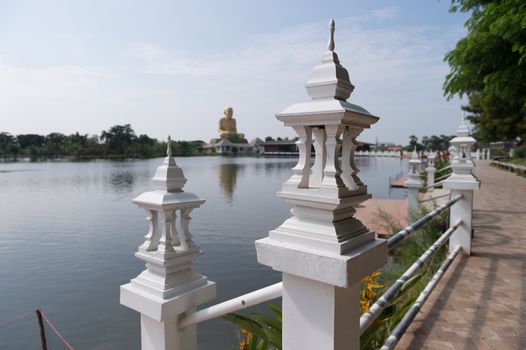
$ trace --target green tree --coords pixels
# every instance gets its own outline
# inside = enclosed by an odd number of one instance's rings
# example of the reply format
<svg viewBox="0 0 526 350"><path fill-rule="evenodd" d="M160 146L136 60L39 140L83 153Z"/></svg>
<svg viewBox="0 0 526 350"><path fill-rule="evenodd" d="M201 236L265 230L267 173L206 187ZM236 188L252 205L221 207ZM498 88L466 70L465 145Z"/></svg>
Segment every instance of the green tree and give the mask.
<svg viewBox="0 0 526 350"><path fill-rule="evenodd" d="M412 149L416 146L418 145L418 137L414 136L416 135L412 135L408 138L410 139L409 144L410 148Z"/></svg>
<svg viewBox="0 0 526 350"><path fill-rule="evenodd" d="M116 125L112 127L107 131L103 131L100 138L108 147L108 153L123 156L130 156L135 155L133 150L132 145L137 139L135 133L130 124L126 124L124 125Z"/></svg>
<svg viewBox="0 0 526 350"><path fill-rule="evenodd" d="M445 79L444 88L445 95L450 98L456 95L468 97L469 104L463 108L471 114L467 117L474 123L476 136L483 141L491 141L503 139L511 139L519 136L526 139L526 2L522 0L452 0L450 12L469 12L472 16L464 23L468 31L467 36L458 41L455 48L446 54L445 59L452 69Z"/></svg>
<svg viewBox="0 0 526 350"><path fill-rule="evenodd" d="M46 148L45 152L47 156L51 156L52 157L61 155L65 155L64 145L65 143L66 137L64 134L58 133L51 133L46 136L45 147Z"/></svg>
<svg viewBox="0 0 526 350"><path fill-rule="evenodd" d="M11 155L15 155L18 153L19 147L16 138L12 135L8 133L4 132L0 132L0 156Z"/></svg>

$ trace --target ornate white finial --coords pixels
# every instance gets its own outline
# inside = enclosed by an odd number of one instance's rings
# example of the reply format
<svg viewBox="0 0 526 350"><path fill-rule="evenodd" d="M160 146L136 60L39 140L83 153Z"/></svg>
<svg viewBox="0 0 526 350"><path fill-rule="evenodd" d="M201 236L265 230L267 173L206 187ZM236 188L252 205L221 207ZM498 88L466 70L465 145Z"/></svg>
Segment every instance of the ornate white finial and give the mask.
<svg viewBox="0 0 526 350"><path fill-rule="evenodd" d="M169 137L168 135L167 142L167 156L170 157L172 156L171 139L170 135Z"/></svg>
<svg viewBox="0 0 526 350"><path fill-rule="evenodd" d="M334 38L335 25L335 21L332 19L331 18L329 25L329 33L328 50L330 51L334 51L335 47Z"/></svg>
<svg viewBox="0 0 526 350"><path fill-rule="evenodd" d="M334 39L335 21L331 20L329 24L329 34L328 50L323 56L321 64L314 68L309 79L305 85L309 95L313 100L318 99L335 99L345 101L349 98L354 88L350 81L348 72L340 63L338 56L334 50L335 46Z"/></svg>
<svg viewBox="0 0 526 350"><path fill-rule="evenodd" d="M469 134L469 129L465 121L465 111L463 111L462 114L461 122L457 130L457 135L460 136L468 136Z"/></svg>

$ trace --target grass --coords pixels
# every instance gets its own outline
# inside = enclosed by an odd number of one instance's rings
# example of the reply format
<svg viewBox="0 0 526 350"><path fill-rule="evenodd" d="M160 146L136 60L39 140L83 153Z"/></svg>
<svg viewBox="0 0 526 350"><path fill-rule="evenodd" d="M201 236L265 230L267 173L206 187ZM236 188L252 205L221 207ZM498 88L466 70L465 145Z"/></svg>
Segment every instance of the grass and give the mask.
<svg viewBox="0 0 526 350"><path fill-rule="evenodd" d="M505 162L511 163L517 165L521 165L526 166L526 158L513 158L505 160Z"/></svg>

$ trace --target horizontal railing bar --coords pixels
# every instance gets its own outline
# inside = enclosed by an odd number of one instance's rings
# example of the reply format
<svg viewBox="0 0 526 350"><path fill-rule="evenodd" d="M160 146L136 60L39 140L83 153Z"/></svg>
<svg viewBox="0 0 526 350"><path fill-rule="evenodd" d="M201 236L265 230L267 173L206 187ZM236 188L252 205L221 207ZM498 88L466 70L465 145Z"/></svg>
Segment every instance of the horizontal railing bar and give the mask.
<svg viewBox="0 0 526 350"><path fill-rule="evenodd" d="M381 313L396 296L404 284L418 272L440 247L444 245L455 230L462 224L462 220L459 220L447 230L417 259L415 263L410 266L402 275L370 308L368 312L364 313L360 318L360 334L363 334L372 323L375 320L379 317Z"/></svg>
<svg viewBox="0 0 526 350"><path fill-rule="evenodd" d="M462 198L462 194L459 194L449 201L426 215L407 227L395 234L387 240L388 248L389 252L391 250L407 238L412 233L426 224L440 214L441 212L450 207Z"/></svg>
<svg viewBox="0 0 526 350"><path fill-rule="evenodd" d="M178 322L178 326L182 329L208 320L223 316L229 313L238 311L282 296L283 282L277 283L223 302L198 311L181 317Z"/></svg>
<svg viewBox="0 0 526 350"><path fill-rule="evenodd" d="M438 170L437 170L435 174L437 174L446 170L451 169L451 166L447 166L442 168Z"/></svg>
<svg viewBox="0 0 526 350"><path fill-rule="evenodd" d="M457 247L453 252L449 254L447 259L442 263L440 267L409 310L404 316L394 329L391 334L386 340L380 350L389 350L394 349L405 332L418 313L425 302L440 280L460 251L462 247Z"/></svg>
<svg viewBox="0 0 526 350"><path fill-rule="evenodd" d="M445 175L444 175L435 179L436 182L441 182L449 177L452 174L447 174Z"/></svg>
<svg viewBox="0 0 526 350"><path fill-rule="evenodd" d="M427 189L440 186L445 182L443 181L440 181L436 182L428 186L424 186L422 187L423 189Z"/></svg>
<svg viewBox="0 0 526 350"><path fill-rule="evenodd" d="M433 197L427 199L421 200L418 202L423 203L434 200L441 198L447 197L451 194L447 193L439 196Z"/></svg>

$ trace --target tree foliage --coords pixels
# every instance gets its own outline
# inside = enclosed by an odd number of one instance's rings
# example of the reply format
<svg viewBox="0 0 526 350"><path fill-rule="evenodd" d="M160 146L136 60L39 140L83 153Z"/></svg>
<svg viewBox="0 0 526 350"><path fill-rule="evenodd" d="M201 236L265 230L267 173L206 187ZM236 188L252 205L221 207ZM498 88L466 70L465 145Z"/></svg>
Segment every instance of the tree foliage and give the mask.
<svg viewBox="0 0 526 350"><path fill-rule="evenodd" d="M15 136L5 132L0 132L0 157L20 157L47 158L68 157L89 159L94 158L142 158L161 157L166 155L167 146L165 142L161 142L144 134L137 137L130 124L116 125L102 132L100 138L95 135L91 136L77 133L69 135L55 132L45 136L33 134L22 134ZM189 156L198 154L203 146L203 141L172 141L173 154L177 156Z"/></svg>
<svg viewBox="0 0 526 350"><path fill-rule="evenodd" d="M409 144L403 148L407 151L413 151L416 145L416 148L419 152L423 150L428 151L447 151L450 145L450 140L455 136L441 135L436 135L426 136L422 137L421 142L418 141L418 137L412 134L409 138Z"/></svg>
<svg viewBox="0 0 526 350"><path fill-rule="evenodd" d="M446 77L444 88L445 95L450 98L456 95L468 97L469 104L463 108L471 114L467 117L474 123L476 136L483 141L493 141L518 137L526 138L526 2L522 0L452 0L450 12L469 12L472 16L464 23L468 31L467 36L458 41L455 48L446 54L445 59L450 66L450 72Z"/></svg>

